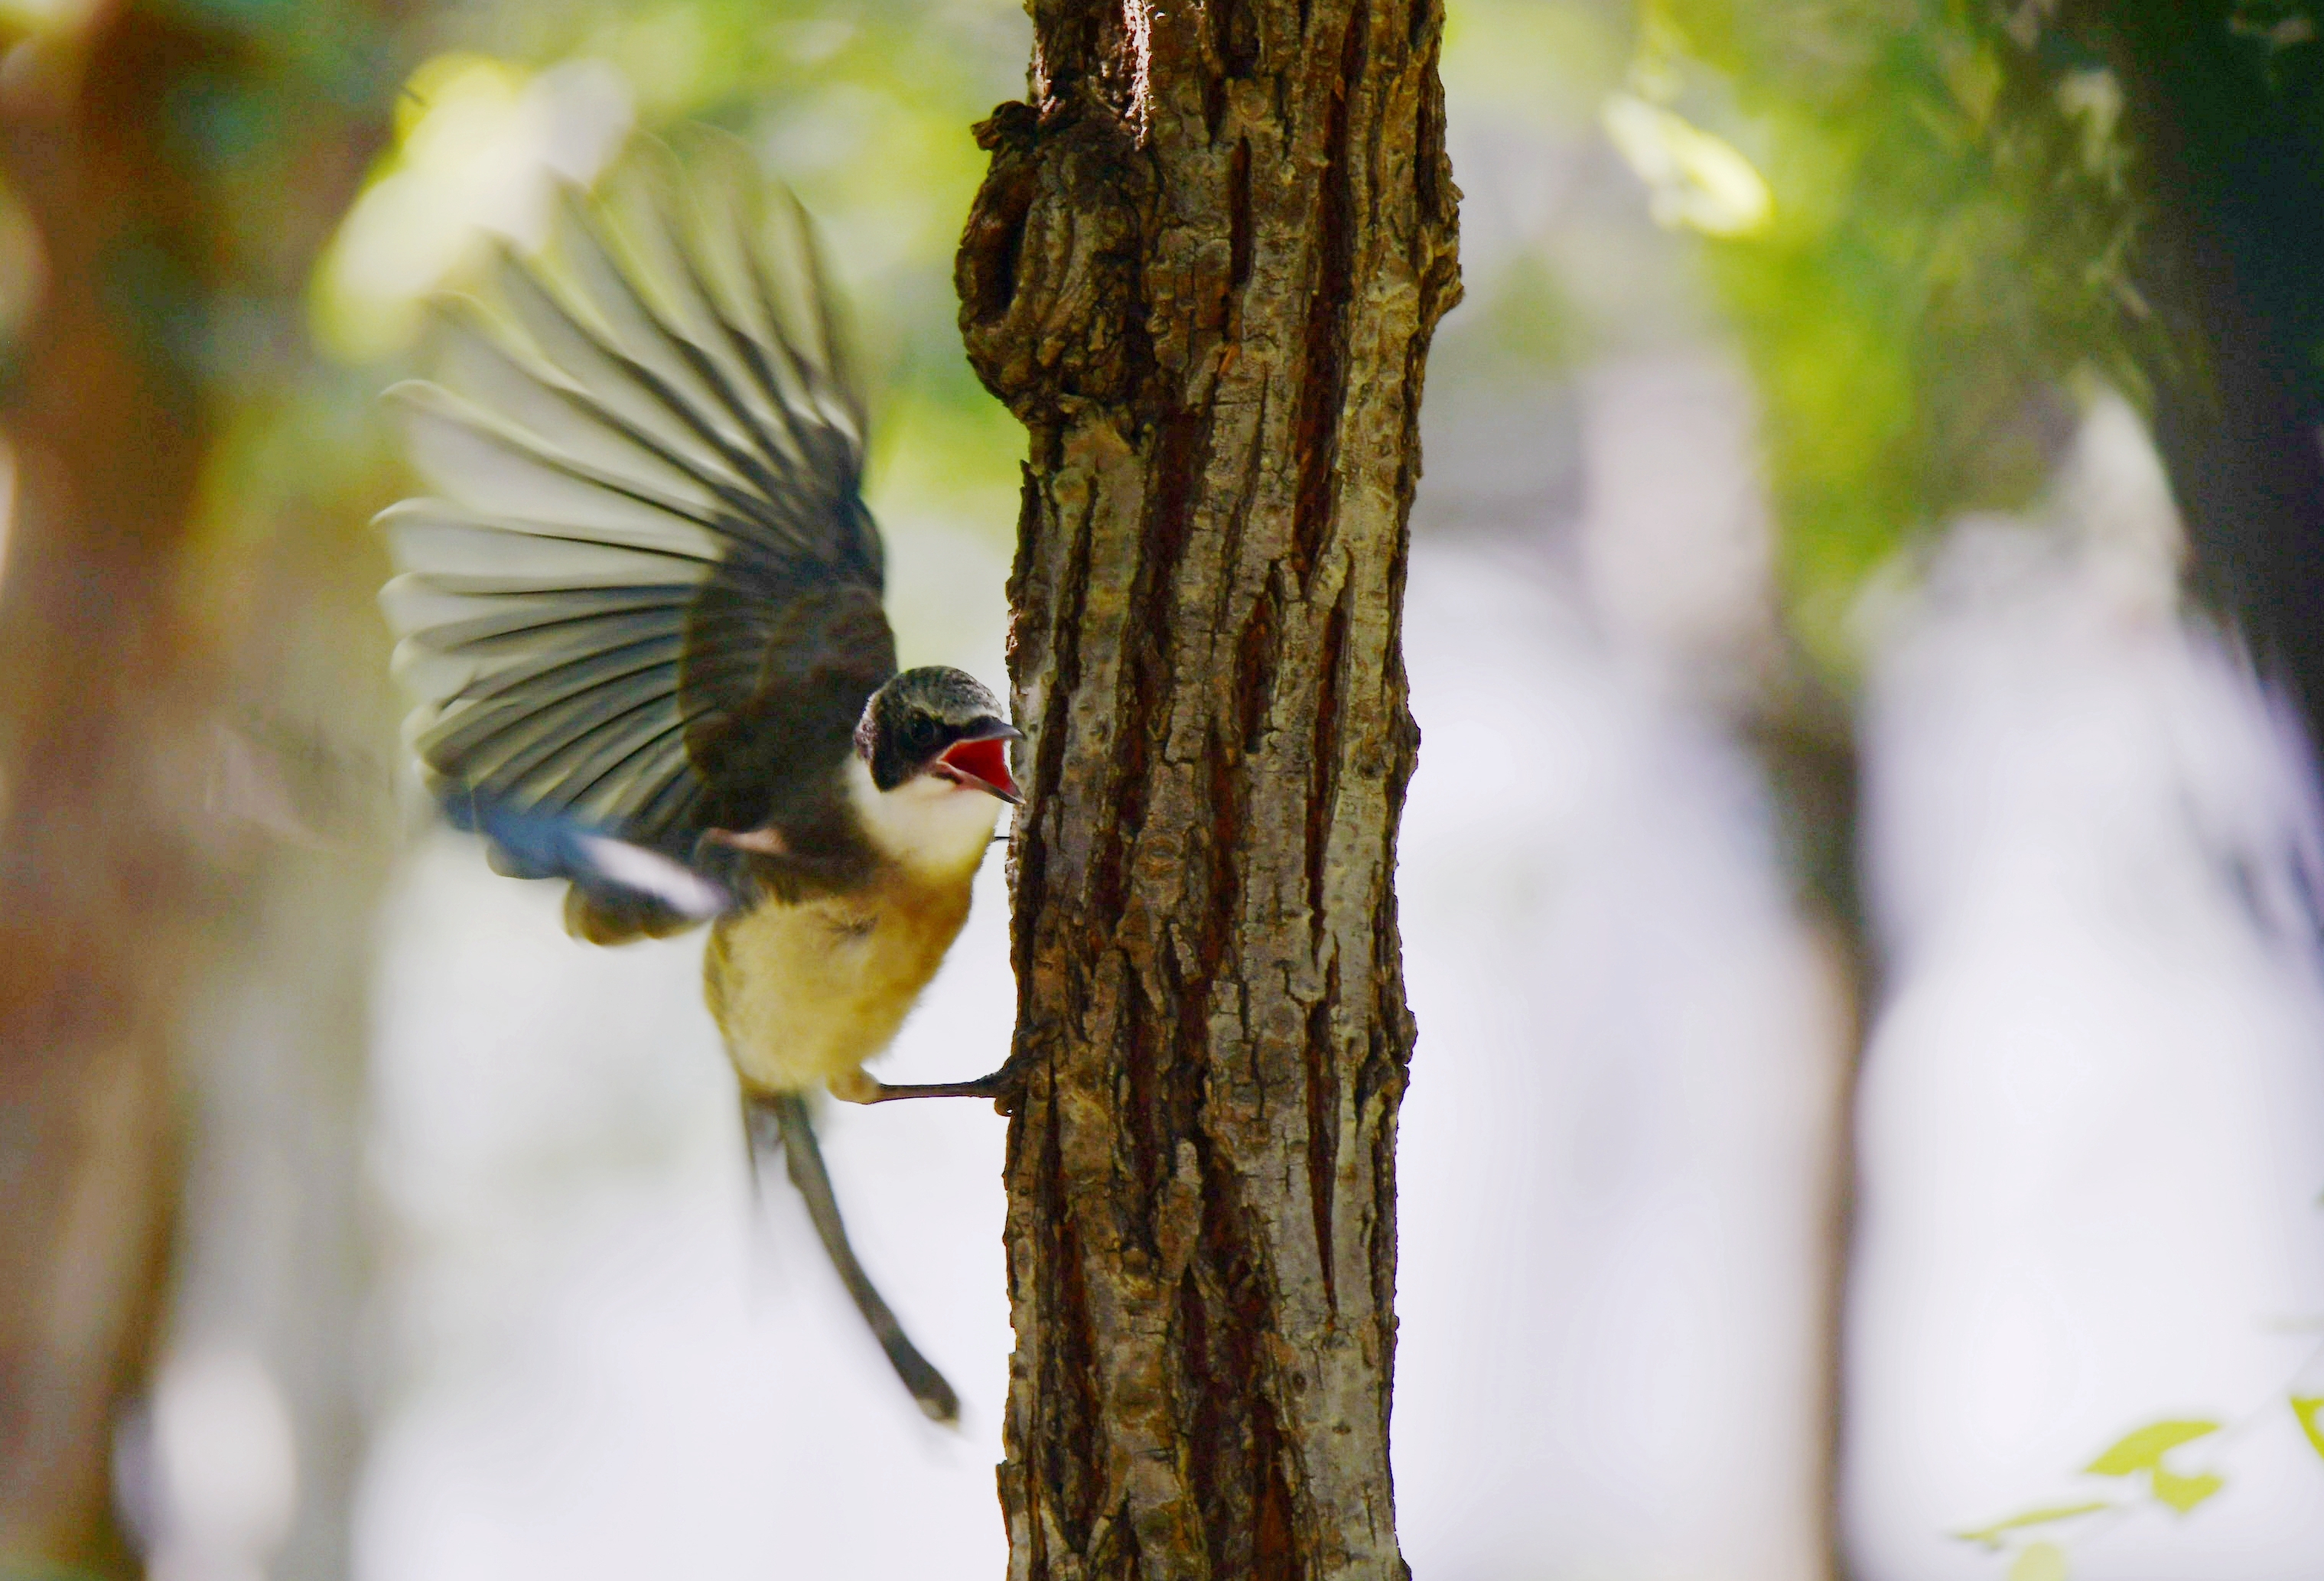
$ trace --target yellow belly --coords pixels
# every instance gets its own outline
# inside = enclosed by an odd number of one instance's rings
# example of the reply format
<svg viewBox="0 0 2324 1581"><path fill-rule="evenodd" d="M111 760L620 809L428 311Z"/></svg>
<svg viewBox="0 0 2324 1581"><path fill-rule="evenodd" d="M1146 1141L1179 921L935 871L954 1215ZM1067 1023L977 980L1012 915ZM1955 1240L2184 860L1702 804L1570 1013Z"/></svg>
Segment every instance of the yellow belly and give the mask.
<svg viewBox="0 0 2324 1581"><path fill-rule="evenodd" d="M932 882L893 868L862 893L788 905L770 901L715 926L706 960L706 990L733 1060L746 1085L766 1090L799 1091L848 1078L890 1044L967 918L973 869L955 880Z"/></svg>

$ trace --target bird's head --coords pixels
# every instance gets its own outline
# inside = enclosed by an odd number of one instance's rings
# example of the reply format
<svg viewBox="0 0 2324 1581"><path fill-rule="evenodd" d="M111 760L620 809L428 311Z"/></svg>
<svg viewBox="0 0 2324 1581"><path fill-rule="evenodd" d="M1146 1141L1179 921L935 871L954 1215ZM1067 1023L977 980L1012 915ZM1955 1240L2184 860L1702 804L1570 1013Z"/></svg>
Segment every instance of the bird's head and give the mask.
<svg viewBox="0 0 2324 1581"><path fill-rule="evenodd" d="M1004 718L1000 702L986 687L964 671L945 666L927 666L902 672L890 679L870 698L855 734L855 749L868 766L874 786L884 794L925 778L942 786L982 791L1013 804L1021 800L1008 765L1007 742L1022 737Z"/></svg>

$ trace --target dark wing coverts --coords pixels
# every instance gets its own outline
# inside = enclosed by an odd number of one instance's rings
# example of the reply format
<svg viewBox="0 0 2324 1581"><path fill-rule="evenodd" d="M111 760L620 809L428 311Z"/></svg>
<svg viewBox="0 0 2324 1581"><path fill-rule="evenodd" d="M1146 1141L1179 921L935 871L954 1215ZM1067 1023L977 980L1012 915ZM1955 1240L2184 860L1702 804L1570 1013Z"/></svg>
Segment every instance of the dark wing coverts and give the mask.
<svg viewBox="0 0 2324 1581"><path fill-rule="evenodd" d="M865 422L848 379L803 214L769 192L747 151L716 134L695 133L680 151L641 145L587 202L567 196L550 252L531 264L503 255L497 269L498 320L469 303L447 317L442 382L398 386L415 464L441 497L408 501L383 514L401 573L383 591L400 676L420 699L408 731L456 817L481 806L566 819L690 863L705 831L831 818L863 702L894 670L893 639L881 609L881 547L859 495ZM684 925L654 901L576 878L568 916L587 937L611 939ZM546 876L504 848L496 860L528 876Z"/></svg>

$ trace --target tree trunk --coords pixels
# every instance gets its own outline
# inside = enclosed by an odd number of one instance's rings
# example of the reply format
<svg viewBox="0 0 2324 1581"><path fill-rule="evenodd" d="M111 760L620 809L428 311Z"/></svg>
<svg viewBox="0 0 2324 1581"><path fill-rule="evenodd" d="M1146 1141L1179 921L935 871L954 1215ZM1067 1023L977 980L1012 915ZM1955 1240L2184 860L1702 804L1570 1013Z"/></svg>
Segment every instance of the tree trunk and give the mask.
<svg viewBox="0 0 2324 1581"><path fill-rule="evenodd" d="M109 1462L120 1409L141 1385L165 1307L180 1181L184 1026L253 876L214 806L218 692L230 658L220 613L190 591L206 551L195 529L212 443L231 409L217 382L226 319L243 339L228 369L240 400L279 379L300 316L308 263L376 143L384 116L350 113L344 78L319 84L279 68L256 35L179 8L98 4L59 27L14 41L0 92L0 166L37 235L39 294L5 383L14 497L0 509L0 1571L128 1574L136 1563L114 1515ZM212 139L224 112L255 106L271 119L234 123L242 142ZM346 30L344 15L313 7L336 32Z"/></svg>
<svg viewBox="0 0 2324 1581"><path fill-rule="evenodd" d="M187 652L170 610L171 584L208 436L209 408L181 359L189 326L148 299L143 317L116 294L134 259L148 265L149 284L192 302L207 261L197 186L161 133L154 106L208 57L195 35L134 14L100 25L81 64L68 45L46 49L0 104L8 178L32 214L44 253L43 292L7 418L17 473L0 627L5 805L0 837L0 1172L10 1202L0 1229L0 1559L118 1569L129 1561L109 1519L107 1462L116 1401L140 1376L158 1310L175 1196L172 1046L199 878L164 786Z"/></svg>
<svg viewBox="0 0 2324 1581"><path fill-rule="evenodd" d="M2105 0L2062 12L2058 23L2109 60L2123 80L2146 218L2136 265L2138 285L2169 336L2148 358L2154 382L2154 435L2187 528L2192 590L2234 621L2272 677L2289 688L2314 743L2324 743L2324 449L2319 449L2319 358L2324 358L2324 130L2314 107L2318 84L2311 47L2279 57L2234 23L2242 8L2217 0L2161 7Z"/></svg>
<svg viewBox="0 0 2324 1581"><path fill-rule="evenodd" d="M1016 1335L1000 1484L1015 1578L1404 1576L1394 1530L1387 1432L1393 1339L1395 1123L1412 1046L1392 887L1397 825L1419 736L1408 714L1399 632L1423 370L1433 326L1458 297L1453 188L1443 150L1437 0L1390 10L1370 0L1228 0L1202 8L1034 0L1033 105L1004 105L978 132L994 159L964 235L956 275L971 360L1031 431L1011 602L1010 677L1032 758L1011 858L1019 1011L1007 1173L1010 1284Z"/></svg>
<svg viewBox="0 0 2324 1581"><path fill-rule="evenodd" d="M1859 875L1861 768L1851 715L1838 700L1810 682L1781 686L1745 719L1743 734L1758 758L1776 819L1782 860L1800 916L1827 954L1843 1030L1828 1124L1824 1213L1817 1322L1822 1358L1816 1441L1821 1567L1816 1581L1844 1581L1856 1574L1849 1558L1843 1466L1846 1431L1847 1309L1857 1210L1859 1140L1857 1097L1865 1048L1878 996L1877 968Z"/></svg>

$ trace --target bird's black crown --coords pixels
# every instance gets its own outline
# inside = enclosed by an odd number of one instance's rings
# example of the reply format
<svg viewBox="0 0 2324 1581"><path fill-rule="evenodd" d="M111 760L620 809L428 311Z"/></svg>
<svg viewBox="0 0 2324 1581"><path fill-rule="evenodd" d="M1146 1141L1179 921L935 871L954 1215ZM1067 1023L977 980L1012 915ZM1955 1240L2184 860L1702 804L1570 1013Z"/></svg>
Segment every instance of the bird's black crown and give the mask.
<svg viewBox="0 0 2324 1581"><path fill-rule="evenodd" d="M874 786L884 793L926 770L945 749L961 741L1013 734L998 698L974 677L957 668L938 666L915 668L895 676L871 696L855 732L855 751L868 762Z"/></svg>

